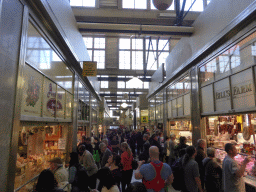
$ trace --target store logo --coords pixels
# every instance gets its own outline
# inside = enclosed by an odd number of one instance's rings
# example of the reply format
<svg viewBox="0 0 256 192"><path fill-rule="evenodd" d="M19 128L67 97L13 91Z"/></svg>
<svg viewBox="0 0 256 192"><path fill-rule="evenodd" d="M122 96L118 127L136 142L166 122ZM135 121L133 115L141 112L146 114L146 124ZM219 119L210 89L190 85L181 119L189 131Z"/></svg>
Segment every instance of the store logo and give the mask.
<svg viewBox="0 0 256 192"><path fill-rule="evenodd" d="M249 85L243 85L239 87L237 86L233 87L233 96L237 95L242 94L253 91L252 88L252 84L247 84ZM230 97L231 93L230 95L230 90L225 90L221 92L216 92L216 100L225 98Z"/></svg>
<svg viewBox="0 0 256 192"><path fill-rule="evenodd" d="M249 92L253 91L252 90L252 84L247 84L249 85L246 85L238 87L234 86L236 87L233 87L233 95L237 95Z"/></svg>
<svg viewBox="0 0 256 192"><path fill-rule="evenodd" d="M225 98L230 97L230 90L226 90L221 92L216 92L216 100Z"/></svg>

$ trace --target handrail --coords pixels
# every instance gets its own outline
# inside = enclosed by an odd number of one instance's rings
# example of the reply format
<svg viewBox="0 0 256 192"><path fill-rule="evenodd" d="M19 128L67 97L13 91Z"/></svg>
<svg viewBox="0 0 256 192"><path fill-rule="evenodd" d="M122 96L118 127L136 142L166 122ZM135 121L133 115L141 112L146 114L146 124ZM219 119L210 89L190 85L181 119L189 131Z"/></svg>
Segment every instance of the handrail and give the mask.
<svg viewBox="0 0 256 192"><path fill-rule="evenodd" d="M40 174L36 175L36 176L25 183L18 188L13 191L16 192L18 191L31 182L38 178Z"/></svg>

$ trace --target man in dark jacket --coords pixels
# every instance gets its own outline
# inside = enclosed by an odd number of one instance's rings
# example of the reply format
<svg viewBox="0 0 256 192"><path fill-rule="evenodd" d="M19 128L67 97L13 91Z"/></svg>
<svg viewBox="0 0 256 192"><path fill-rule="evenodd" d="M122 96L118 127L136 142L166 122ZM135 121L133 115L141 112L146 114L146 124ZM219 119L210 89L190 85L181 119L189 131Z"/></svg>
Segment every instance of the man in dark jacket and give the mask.
<svg viewBox="0 0 256 192"><path fill-rule="evenodd" d="M206 145L206 141L202 139L199 139L197 142L197 146L196 151L197 149L197 156L196 154L195 160L198 164L199 169L200 177L202 188L203 190L204 188L204 173L203 162L202 162L203 160L206 156L205 151Z"/></svg>
<svg viewBox="0 0 256 192"><path fill-rule="evenodd" d="M139 155L139 159L140 161L144 160L146 164L148 162L149 156L149 149L150 147L149 136L148 134L144 134L143 137L144 142L143 146L143 150L141 154Z"/></svg>
<svg viewBox="0 0 256 192"><path fill-rule="evenodd" d="M144 141L143 140L143 136L141 132L138 132L137 135L136 140L137 138L137 154L140 155L141 151L142 153Z"/></svg>

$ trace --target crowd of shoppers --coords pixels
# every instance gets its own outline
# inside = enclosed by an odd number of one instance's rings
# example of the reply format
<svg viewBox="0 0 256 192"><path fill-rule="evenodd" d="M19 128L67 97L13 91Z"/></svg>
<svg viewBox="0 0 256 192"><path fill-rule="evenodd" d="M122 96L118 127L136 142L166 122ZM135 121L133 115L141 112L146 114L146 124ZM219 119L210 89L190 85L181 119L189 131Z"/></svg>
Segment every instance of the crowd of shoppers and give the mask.
<svg viewBox="0 0 256 192"><path fill-rule="evenodd" d="M70 153L70 162L67 170L63 165L63 161L59 158L54 158L49 161L51 169L42 171L35 187L34 192L57 192L68 191L69 188L71 192L87 192L91 191L98 192L129 192L138 190L152 192L163 192L167 190L166 186L173 182L174 176L172 169L174 165L177 166L177 162L181 162L181 168L184 179L182 189L183 192L200 192L204 191L211 192L228 192L232 191L245 192L245 185L242 177L249 159L246 157L242 164L238 165L234 159L237 154L236 146L228 142L225 146L225 150L227 153L222 166L215 159L215 150L211 148L206 149L206 142L202 139L198 139L196 147L187 145L186 142L186 137L180 136L179 143L176 143L176 134L171 134L163 141L161 132L156 132L152 134L144 130L143 132L137 131L128 132L118 131L111 131L107 134L100 137L87 138L83 136L82 141L77 148L77 152ZM142 179L142 183L131 183L133 172L133 163L135 159L139 165L135 171L135 179Z"/></svg>

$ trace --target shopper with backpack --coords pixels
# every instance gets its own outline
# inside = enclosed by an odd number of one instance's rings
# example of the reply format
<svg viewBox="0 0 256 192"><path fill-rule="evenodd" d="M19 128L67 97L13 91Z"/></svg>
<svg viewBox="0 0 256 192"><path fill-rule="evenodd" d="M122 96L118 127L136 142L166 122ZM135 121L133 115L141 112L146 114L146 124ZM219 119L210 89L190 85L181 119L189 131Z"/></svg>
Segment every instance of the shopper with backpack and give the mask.
<svg viewBox="0 0 256 192"><path fill-rule="evenodd" d="M149 153L151 162L148 164L144 164L143 165L144 161L139 161L138 163L138 167L135 173L135 179L142 179L143 183L146 187L148 192L164 192L165 190L165 186L167 186L172 183L173 179L173 176L172 171L170 167L167 163L162 163L159 159L159 151L158 147L152 145L149 149Z"/></svg>
<svg viewBox="0 0 256 192"><path fill-rule="evenodd" d="M84 167L80 164L79 165L78 157L78 153L74 152L73 151L70 155L69 171L69 183L72 185L71 192L88 192L88 178L87 172Z"/></svg>

